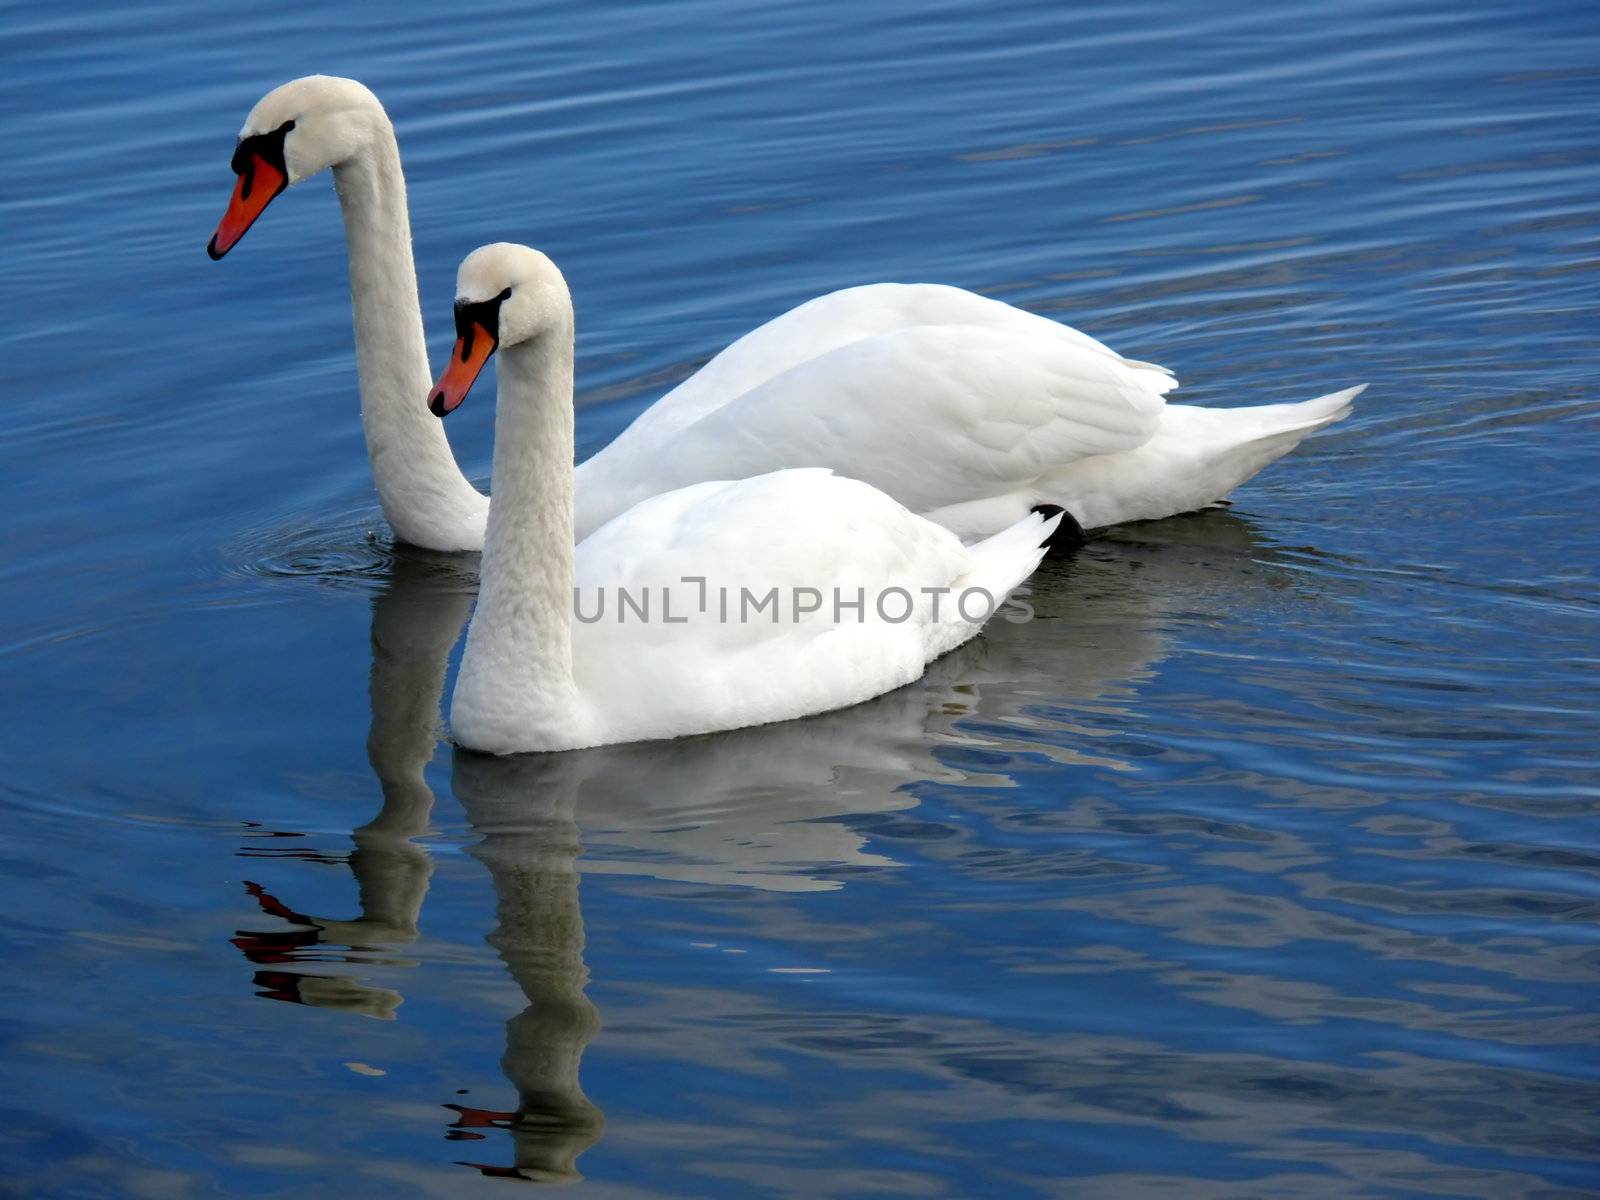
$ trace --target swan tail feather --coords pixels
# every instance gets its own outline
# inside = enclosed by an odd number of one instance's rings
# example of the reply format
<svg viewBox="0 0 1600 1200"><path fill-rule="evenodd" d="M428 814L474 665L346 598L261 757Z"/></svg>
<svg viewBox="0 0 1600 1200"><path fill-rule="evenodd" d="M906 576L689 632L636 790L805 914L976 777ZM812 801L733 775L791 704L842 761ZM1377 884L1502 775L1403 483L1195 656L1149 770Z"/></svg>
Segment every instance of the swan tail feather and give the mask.
<svg viewBox="0 0 1600 1200"><path fill-rule="evenodd" d="M1075 529L1078 523L1065 511L1053 505L1040 505L1021 520L968 548L974 560L974 568L958 582L958 590L981 589L991 600L991 612L999 608L1015 589L1036 570L1063 524L1070 521Z"/></svg>
<svg viewBox="0 0 1600 1200"><path fill-rule="evenodd" d="M1368 386L1363 384L1306 401L1239 408L1207 410L1213 423L1208 431L1203 427L1195 431L1203 443L1209 440L1216 461L1227 478L1223 495L1299 445L1308 435L1342 419L1352 411L1352 401Z"/></svg>
<svg viewBox="0 0 1600 1200"><path fill-rule="evenodd" d="M1169 413L1183 422L1171 431L1175 439L1199 457L1200 469L1191 472L1192 485L1175 489L1161 510L1147 515L1156 516L1203 507L1223 499L1270 464L1293 450L1309 435L1349 415L1353 399L1366 388L1364 384L1302 402L1223 409L1168 409Z"/></svg>
<svg viewBox="0 0 1600 1200"><path fill-rule="evenodd" d="M1366 389L1367 384L1361 384L1309 400L1290 404L1263 406L1253 411L1265 418L1264 427L1258 436L1267 437L1298 433L1304 435L1336 422L1351 414L1354 399Z"/></svg>

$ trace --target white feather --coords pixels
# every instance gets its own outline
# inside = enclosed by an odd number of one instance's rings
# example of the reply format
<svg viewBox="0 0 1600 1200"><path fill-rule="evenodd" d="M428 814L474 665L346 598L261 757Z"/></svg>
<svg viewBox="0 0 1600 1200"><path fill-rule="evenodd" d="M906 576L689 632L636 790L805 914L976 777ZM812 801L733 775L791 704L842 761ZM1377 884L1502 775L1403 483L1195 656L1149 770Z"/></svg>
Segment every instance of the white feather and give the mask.
<svg viewBox="0 0 1600 1200"><path fill-rule="evenodd" d="M459 273L464 300L509 293L501 309L495 461L498 497L490 513L480 593L452 703L452 733L464 746L496 753L565 749L687 735L796 718L854 704L918 679L929 661L969 639L1042 558L1043 544L1060 519L1029 514L1008 530L972 548L868 484L819 469L790 469L736 481L703 482L654 496L629 509L572 547L572 312L559 271L535 250L501 244L474 251Z"/></svg>
<svg viewBox="0 0 1600 1200"><path fill-rule="evenodd" d="M1085 528L1169 515L1217 502L1316 428L1342 416L1325 407L1335 396L1297 406L1205 410L1164 403L1176 381L1166 369L1125 358L1078 330L961 289L931 284L877 284L838 291L807 302L739 339L639 416L623 434L577 469L576 534L581 537L648 496L707 479L733 479L790 467L823 466L869 483L968 540L1007 528L1040 502L1064 506ZM405 540L440 550L482 549L489 503L463 477L443 436L417 409L429 382L401 164L391 124L376 98L357 82L316 76L285 84L262 99L245 123L247 136L296 121L284 144L292 183L330 166L335 175L349 237L364 426L380 499L393 529Z"/></svg>

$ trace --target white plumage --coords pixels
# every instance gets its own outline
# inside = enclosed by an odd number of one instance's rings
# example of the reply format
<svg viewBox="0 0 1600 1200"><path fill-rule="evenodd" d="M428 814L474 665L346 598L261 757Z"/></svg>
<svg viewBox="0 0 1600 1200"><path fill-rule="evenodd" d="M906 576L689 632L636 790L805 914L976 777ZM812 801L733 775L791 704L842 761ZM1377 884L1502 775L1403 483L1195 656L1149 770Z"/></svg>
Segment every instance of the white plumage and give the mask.
<svg viewBox="0 0 1600 1200"><path fill-rule="evenodd" d="M478 606L471 624L451 708L452 734L464 746L496 753L563 749L687 735L800 717L857 703L919 678L928 662L972 637L1013 588L1032 572L1058 519L1031 515L972 548L867 484L820 469L791 469L731 482L705 482L650 497L573 546L572 309L561 275L542 253L500 243L477 250L461 265L457 305L498 304L477 328L497 335L500 359L495 451L496 502L489 515ZM469 360L470 321L461 317L464 335L428 403L442 414L461 402L483 360Z"/></svg>
<svg viewBox="0 0 1600 1200"><path fill-rule="evenodd" d="M1086 334L994 300L940 284L877 284L830 293L800 306L738 340L647 410L615 441L576 469L576 531L581 537L648 496L707 479L736 479L788 467L822 466L868 483L969 541L1005 529L1041 503L1063 506L1086 528L1175 514L1215 503L1313 431L1344 416L1359 387L1299 404L1207 410L1164 402L1177 381L1162 368L1123 358ZM433 549L481 549L489 504L463 477L440 430L420 423L415 401L429 380L400 159L391 124L372 92L355 81L315 76L285 84L262 98L245 123L242 137L264 136L295 122L281 142L288 184L332 168L347 226L365 431L380 499L398 537Z"/></svg>

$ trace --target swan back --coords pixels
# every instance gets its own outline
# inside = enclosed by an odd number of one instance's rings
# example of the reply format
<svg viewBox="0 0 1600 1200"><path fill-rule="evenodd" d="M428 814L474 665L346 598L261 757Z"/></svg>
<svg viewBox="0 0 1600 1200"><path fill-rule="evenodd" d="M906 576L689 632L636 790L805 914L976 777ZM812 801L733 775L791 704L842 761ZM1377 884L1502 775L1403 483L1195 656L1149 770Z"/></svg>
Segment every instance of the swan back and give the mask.
<svg viewBox="0 0 1600 1200"><path fill-rule="evenodd" d="M670 435L786 371L850 343L904 329L926 326L965 326L1062 341L1121 362L1126 361L1089 335L1004 303L949 285L880 283L843 289L809 300L736 340L645 412L623 435L659 439Z"/></svg>
<svg viewBox="0 0 1600 1200"><path fill-rule="evenodd" d="M707 482L655 497L630 509L578 546L574 597L581 619L573 628L574 677L588 705L593 742L662 738L789 719L854 704L918 679L928 662L970 638L1038 563L1049 527L1038 517L1019 524L1009 542L969 550L950 532L913 514L875 488L821 469L793 469L733 482ZM985 589L962 609L957 600L966 589Z"/></svg>
<svg viewBox="0 0 1600 1200"><path fill-rule="evenodd" d="M874 485L919 514L932 514L957 503L1006 496L1006 511L956 529L966 537L991 533L1019 519L1035 502L1021 493L1033 479L1065 462L1132 449L1148 440L1160 424L1174 379L1162 369L1120 357L1085 334L984 297L936 285L873 285L821 298L741 339L581 467L577 529L586 533L626 506L654 493L707 478L748 476L789 466L824 466ZM713 395L705 389L735 386L746 378L757 381L739 395Z"/></svg>

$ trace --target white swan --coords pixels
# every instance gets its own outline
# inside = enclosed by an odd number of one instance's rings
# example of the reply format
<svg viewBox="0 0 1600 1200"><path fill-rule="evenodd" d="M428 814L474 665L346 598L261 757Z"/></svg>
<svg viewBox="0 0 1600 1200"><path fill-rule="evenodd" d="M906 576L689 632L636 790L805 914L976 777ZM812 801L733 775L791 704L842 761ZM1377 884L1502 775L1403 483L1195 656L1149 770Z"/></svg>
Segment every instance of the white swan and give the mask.
<svg viewBox="0 0 1600 1200"><path fill-rule="evenodd" d="M489 514L479 594L452 700L451 729L460 745L495 753L565 749L710 732L799 717L854 704L919 678L928 662L974 636L990 613L1036 566L1060 515L1032 515L969 550L950 532L913 514L871 486L817 469L791 469L734 482L706 482L653 497L614 519L574 548L573 310L563 276L542 253L502 242L473 251L458 272L457 345L426 406L441 417L459 405L492 352L500 351L494 459L497 498Z"/></svg>
<svg viewBox="0 0 1600 1200"><path fill-rule="evenodd" d="M1215 503L1314 431L1344 416L1359 387L1297 404L1211 410L1164 403L1176 380L1162 368L1122 358L1089 335L953 286L877 284L831 293L802 305L739 339L647 410L611 444L577 468L576 530L581 537L643 498L703 480L745 477L786 467L824 466L874 486L968 540L1004 530L1038 504L1061 505L1086 528L1171 515ZM402 169L392 125L373 93L353 80L314 75L279 86L250 111L233 157L237 188L208 248L214 259L228 252L277 193L331 167L346 222L364 426L380 501L398 538L434 550L481 549L489 503L461 474L442 432L415 404L429 380Z"/></svg>

